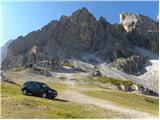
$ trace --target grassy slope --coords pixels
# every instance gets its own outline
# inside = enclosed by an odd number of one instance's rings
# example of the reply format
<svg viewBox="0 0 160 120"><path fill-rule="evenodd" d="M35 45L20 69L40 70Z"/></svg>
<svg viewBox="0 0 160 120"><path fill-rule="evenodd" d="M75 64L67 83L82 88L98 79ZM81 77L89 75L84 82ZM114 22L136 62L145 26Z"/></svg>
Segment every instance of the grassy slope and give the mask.
<svg viewBox="0 0 160 120"><path fill-rule="evenodd" d="M155 99L141 95L139 95L135 93L127 93L119 91L106 90L96 91L91 91L87 90L89 91L83 91L84 94L94 97L99 98L106 100L108 100L118 105L124 106L130 108L141 111L149 113L158 115L159 111L158 113L159 105L159 100L157 99Z"/></svg>
<svg viewBox="0 0 160 120"><path fill-rule="evenodd" d="M96 106L90 105L84 105L77 103L62 100L56 99L58 100L52 100L40 98L39 97L27 96L22 95L22 94L19 87L8 83L2 83L2 118L118 118L123 117L121 118L126 118L126 116L122 116L124 115L110 110L105 110ZM55 85L55 87L57 87L57 89L59 89L59 85ZM54 85L50 85L53 86L54 86Z"/></svg>
<svg viewBox="0 0 160 120"><path fill-rule="evenodd" d="M89 83L93 83L97 82L105 84L103 83L111 83L116 85L120 85L121 84L126 86L129 85L134 84L132 83L134 82L130 81L124 80L126 81L118 79L110 77L97 77L93 76L91 77L87 77L83 79L85 81Z"/></svg>
<svg viewBox="0 0 160 120"><path fill-rule="evenodd" d="M95 91L83 91L84 94L94 97L108 100L118 105L120 105L137 110L146 112L158 115L159 103L159 99L153 99L153 98L138 94L134 93L128 93L120 91L115 90L115 91L105 89L107 90ZM127 85L133 84L133 82L129 81L118 80L118 79L106 77L88 77L84 79L84 80L90 83L98 82L103 84L104 83L111 83L117 85L118 85L122 84L126 86Z"/></svg>

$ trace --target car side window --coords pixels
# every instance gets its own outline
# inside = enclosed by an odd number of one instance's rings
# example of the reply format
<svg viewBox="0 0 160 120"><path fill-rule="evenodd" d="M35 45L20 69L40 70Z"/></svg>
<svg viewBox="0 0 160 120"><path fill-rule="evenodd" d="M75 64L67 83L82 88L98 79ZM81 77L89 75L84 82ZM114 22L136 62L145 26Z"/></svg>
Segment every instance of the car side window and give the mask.
<svg viewBox="0 0 160 120"><path fill-rule="evenodd" d="M28 83L27 86L31 88L33 87L33 83Z"/></svg>
<svg viewBox="0 0 160 120"><path fill-rule="evenodd" d="M31 86L31 84L32 83L28 82L23 85L25 86Z"/></svg>
<svg viewBox="0 0 160 120"><path fill-rule="evenodd" d="M42 87L38 84L34 83L34 86L36 89L40 89Z"/></svg>

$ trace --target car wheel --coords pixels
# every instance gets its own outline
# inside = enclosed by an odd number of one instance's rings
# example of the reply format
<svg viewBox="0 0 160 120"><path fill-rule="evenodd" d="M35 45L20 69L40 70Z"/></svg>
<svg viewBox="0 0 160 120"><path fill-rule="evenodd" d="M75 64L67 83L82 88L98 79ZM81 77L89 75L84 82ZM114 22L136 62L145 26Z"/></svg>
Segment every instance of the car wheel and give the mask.
<svg viewBox="0 0 160 120"><path fill-rule="evenodd" d="M49 97L49 99L54 99L56 97Z"/></svg>
<svg viewBox="0 0 160 120"><path fill-rule="evenodd" d="M24 90L22 91L24 95L27 95L27 90L26 89L22 89Z"/></svg>
<svg viewBox="0 0 160 120"><path fill-rule="evenodd" d="M47 94L45 93L43 93L42 96L43 98L47 98Z"/></svg>

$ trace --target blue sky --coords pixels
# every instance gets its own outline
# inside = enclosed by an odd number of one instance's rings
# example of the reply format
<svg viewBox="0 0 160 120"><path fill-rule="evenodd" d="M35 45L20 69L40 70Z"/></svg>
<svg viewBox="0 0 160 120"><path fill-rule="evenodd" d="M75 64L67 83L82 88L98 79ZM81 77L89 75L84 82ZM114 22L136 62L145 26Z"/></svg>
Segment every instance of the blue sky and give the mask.
<svg viewBox="0 0 160 120"><path fill-rule="evenodd" d="M14 39L21 35L25 35L30 32L34 30L40 29L43 25L45 25L51 21L52 20L57 19L57 20L63 15L67 15L67 16L71 15L71 13L80 8L85 7L98 19L100 16L104 16L108 22L113 23L119 23L119 14L123 11L125 11L131 13L140 13L144 15L148 16L155 20L157 16L158 12L158 1L146 2L129 2L125 1L121 2L98 2L94 1L96 2L3 2L0 7L2 9L0 9L2 13L2 17L0 17L2 20L2 24L0 24L0 26L2 29L2 38L0 46L5 44L5 42L11 39Z"/></svg>

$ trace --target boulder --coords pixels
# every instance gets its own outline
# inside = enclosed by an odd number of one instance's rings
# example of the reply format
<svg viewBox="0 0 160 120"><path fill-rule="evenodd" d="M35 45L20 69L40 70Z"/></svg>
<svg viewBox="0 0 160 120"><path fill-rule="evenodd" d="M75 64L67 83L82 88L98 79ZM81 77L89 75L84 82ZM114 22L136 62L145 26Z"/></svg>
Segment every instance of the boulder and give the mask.
<svg viewBox="0 0 160 120"><path fill-rule="evenodd" d="M118 87L118 89L122 91L126 91L126 89L124 85L120 84Z"/></svg>
<svg viewBox="0 0 160 120"><path fill-rule="evenodd" d="M138 85L134 84L133 84L130 86L132 92L133 91L138 91L139 89Z"/></svg>

